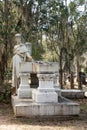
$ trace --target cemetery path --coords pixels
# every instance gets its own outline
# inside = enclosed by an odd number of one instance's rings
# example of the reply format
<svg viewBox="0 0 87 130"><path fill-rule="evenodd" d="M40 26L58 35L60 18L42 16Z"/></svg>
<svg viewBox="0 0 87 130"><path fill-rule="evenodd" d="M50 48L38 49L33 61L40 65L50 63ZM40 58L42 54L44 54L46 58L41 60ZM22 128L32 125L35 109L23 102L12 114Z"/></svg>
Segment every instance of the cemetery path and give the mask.
<svg viewBox="0 0 87 130"><path fill-rule="evenodd" d="M81 105L81 111L80 116L76 117L61 117L63 118L59 117L55 116L56 117L43 117L45 118L37 117L24 118L20 117L22 118L17 118L14 116L12 108L10 104L0 103L0 130L87 130L87 99L83 99L81 100L77 100Z"/></svg>

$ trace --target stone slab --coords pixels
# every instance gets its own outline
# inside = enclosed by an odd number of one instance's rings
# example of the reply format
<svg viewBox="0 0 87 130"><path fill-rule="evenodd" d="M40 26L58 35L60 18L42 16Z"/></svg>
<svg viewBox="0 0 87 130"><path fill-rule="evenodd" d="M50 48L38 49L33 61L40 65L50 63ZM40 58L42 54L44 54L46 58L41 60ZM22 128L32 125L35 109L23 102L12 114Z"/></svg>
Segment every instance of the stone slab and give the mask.
<svg viewBox="0 0 87 130"><path fill-rule="evenodd" d="M19 72L23 72L21 73L25 72L23 73L29 73L33 71L33 62L21 62L19 65Z"/></svg>
<svg viewBox="0 0 87 130"><path fill-rule="evenodd" d="M33 71L36 73L47 73L45 72L49 73L53 73L58 72L58 63L56 62L46 62L40 61L42 62L37 62L35 63L34 61L33 66Z"/></svg>
<svg viewBox="0 0 87 130"><path fill-rule="evenodd" d="M16 96L12 96L12 103L15 116L18 117L22 116L23 117L39 116L56 116L54 115L59 116L70 116L79 115L80 111L79 104L73 102L69 102L53 103L38 103L32 102L32 99L20 99Z"/></svg>
<svg viewBox="0 0 87 130"><path fill-rule="evenodd" d="M56 62L46 62L40 61L42 62L21 62L20 65L19 70L20 72L31 73L29 72L36 73L42 73L46 72L51 73L58 72L58 63Z"/></svg>
<svg viewBox="0 0 87 130"><path fill-rule="evenodd" d="M47 91L45 92L41 92L37 90L33 90L32 93L32 98L35 102L40 103L49 103L47 102L51 103L56 102L57 104L58 100L58 97L56 92L51 92Z"/></svg>
<svg viewBox="0 0 87 130"><path fill-rule="evenodd" d="M18 88L18 97L21 98L28 98L32 97L32 90L30 89L22 89Z"/></svg>
<svg viewBox="0 0 87 130"><path fill-rule="evenodd" d="M71 99L75 99L76 98L77 99L86 97L85 96L85 91L83 90L69 89L71 90L65 89L67 90L61 89L61 95L64 97Z"/></svg>

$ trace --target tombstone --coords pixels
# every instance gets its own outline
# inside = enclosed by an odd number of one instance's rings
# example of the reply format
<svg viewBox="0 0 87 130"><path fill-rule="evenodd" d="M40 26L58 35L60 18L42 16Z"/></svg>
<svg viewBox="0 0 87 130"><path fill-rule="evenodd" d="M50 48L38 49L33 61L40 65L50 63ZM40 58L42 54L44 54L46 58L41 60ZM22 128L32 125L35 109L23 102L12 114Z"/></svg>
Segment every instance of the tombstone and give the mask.
<svg viewBox="0 0 87 130"><path fill-rule="evenodd" d="M26 46L22 43L20 48L17 48L18 51L16 51L15 58L17 55L17 58L13 61L15 68L13 68L14 71L15 69L17 73L13 73L13 79L17 78L17 80L20 79L20 81L16 89L17 94L16 96L12 95L12 103L15 116L22 116L26 117L35 116L53 116L51 115L56 116L54 115L62 116L79 115L80 110L79 105L78 103L75 103L61 96L61 91L59 88L57 81L59 69L58 67L58 63L56 62L50 62L38 61L34 61L31 56L31 51L29 54L29 47L27 44ZM32 83L32 74L34 77L34 73L37 79L38 77L38 87L36 88L31 88L30 84ZM29 59L27 62L26 58L28 58L29 55ZM18 63L18 68L16 68L16 67ZM12 83L16 83L17 85L17 81ZM18 61L15 63L16 59ZM18 41L20 42L20 38ZM18 72L18 76L17 74ZM16 81L15 79L14 81ZM19 35L18 36L19 38ZM24 49L25 48L27 49ZM22 52L24 53L21 53Z"/></svg>

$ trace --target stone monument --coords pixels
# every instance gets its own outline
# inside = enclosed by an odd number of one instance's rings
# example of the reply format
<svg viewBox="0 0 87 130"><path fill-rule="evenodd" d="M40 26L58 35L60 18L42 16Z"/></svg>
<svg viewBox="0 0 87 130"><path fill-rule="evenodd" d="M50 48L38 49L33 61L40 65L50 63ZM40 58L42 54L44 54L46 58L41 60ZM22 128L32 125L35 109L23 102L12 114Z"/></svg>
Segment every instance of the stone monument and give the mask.
<svg viewBox="0 0 87 130"><path fill-rule="evenodd" d="M16 88L16 95L18 91L18 95L20 96L20 90L21 92L23 88L21 83L20 86L21 86L19 89L20 76L22 81L20 82L23 82L22 78L24 74L25 75L27 76L24 76L28 78L29 74L27 74L21 73L20 75L19 70L20 64L21 62L25 62L29 61L29 62L33 60L31 56L31 49L29 45L31 44L28 43L24 44L22 40L22 38L21 34L16 34L15 37L17 43L18 44L14 46L14 50L13 63L12 79L12 86ZM27 82L26 86L29 86ZM28 91L27 89L26 92Z"/></svg>
<svg viewBox="0 0 87 130"><path fill-rule="evenodd" d="M32 92L32 97L34 101L42 103L51 102L58 102L58 97L56 91L55 93L54 82L54 76L55 72L58 72L58 65L57 63L45 62L36 62L38 63L34 63L33 67L33 71L38 74L37 75L37 76L39 80L39 87L37 88L38 89Z"/></svg>
<svg viewBox="0 0 87 130"><path fill-rule="evenodd" d="M61 91L59 87L58 86L58 80L57 82L58 74L58 70L59 70L57 62L50 62L38 61L34 61L31 56L31 52L30 54L28 50L29 50L28 46L21 42L21 37L18 33L16 36L18 37L19 44L15 48L15 55L13 58L13 79L17 78L15 79L19 80L20 78L20 82L18 83L17 83L18 81L14 80L16 81L12 83L18 85L16 88L17 90L17 94L16 96L12 95L12 103L14 111L15 116L23 116L27 117L34 116L42 116L47 115L45 116L51 115L49 116L56 115L62 116L65 115L69 115L67 116L74 115L79 115L80 110L79 105L79 104L73 102L61 96ZM36 88L31 89L30 86L30 82L28 81L31 81L30 75L31 73L36 74L38 78L39 82L38 88L34 89ZM27 59L27 58L29 58L28 62ZM23 45L20 45L21 44Z"/></svg>

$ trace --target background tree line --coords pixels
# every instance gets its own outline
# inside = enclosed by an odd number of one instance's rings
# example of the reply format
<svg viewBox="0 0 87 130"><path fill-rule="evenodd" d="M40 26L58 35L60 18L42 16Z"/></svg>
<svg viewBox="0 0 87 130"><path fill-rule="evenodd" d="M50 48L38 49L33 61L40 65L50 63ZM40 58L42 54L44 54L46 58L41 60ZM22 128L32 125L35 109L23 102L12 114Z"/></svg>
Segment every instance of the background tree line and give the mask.
<svg viewBox="0 0 87 130"><path fill-rule="evenodd" d="M60 62L59 63L59 81L61 88L63 88L64 82L64 74L66 73L70 75L71 86L72 90L74 87L73 78L74 72L73 68L77 65L78 86L81 90L81 84L79 74L82 65L81 60L82 55L87 51L87 4L85 0L76 0L70 1L68 4L68 0L15 0L0 0L0 53L0 80L1 84L4 81L5 75L11 66L11 62L13 54L13 48L16 43L15 44L14 35L17 33L22 33L23 37L24 37L25 41L28 41L32 43L32 55L35 60L56 61ZM83 11L78 9L83 6Z"/></svg>

